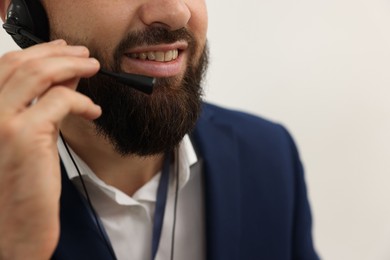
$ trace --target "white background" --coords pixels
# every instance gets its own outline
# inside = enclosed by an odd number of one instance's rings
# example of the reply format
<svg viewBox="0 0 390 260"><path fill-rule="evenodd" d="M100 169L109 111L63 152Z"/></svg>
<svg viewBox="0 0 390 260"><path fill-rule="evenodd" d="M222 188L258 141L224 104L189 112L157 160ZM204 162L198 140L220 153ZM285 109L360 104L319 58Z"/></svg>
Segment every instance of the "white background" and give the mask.
<svg viewBox="0 0 390 260"><path fill-rule="evenodd" d="M317 249L323 259L338 260L390 260L390 54L390 0L209 0L209 40L211 51L211 64L206 83L206 100L253 113L284 124L292 133L299 147L306 172L306 176L314 218L314 237ZM16 47L4 33L0 32L0 54Z"/></svg>

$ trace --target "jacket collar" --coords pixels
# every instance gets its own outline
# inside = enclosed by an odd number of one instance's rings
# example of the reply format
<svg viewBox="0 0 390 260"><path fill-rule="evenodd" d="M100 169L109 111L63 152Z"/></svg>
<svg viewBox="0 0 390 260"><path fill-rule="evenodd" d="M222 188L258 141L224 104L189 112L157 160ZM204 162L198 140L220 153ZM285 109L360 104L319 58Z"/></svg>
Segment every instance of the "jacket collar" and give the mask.
<svg viewBox="0 0 390 260"><path fill-rule="evenodd" d="M93 259L104 260L113 259L109 248L111 245L106 243L99 230L90 208L88 207L86 199L81 195L69 179L64 166L61 161L62 188L60 202L60 219L61 225L60 240L52 259Z"/></svg>
<svg viewBox="0 0 390 260"><path fill-rule="evenodd" d="M202 114L192 135L193 143L198 153L203 160L205 181L206 234L207 252L207 259L239 259L240 249L240 187L238 155L231 151L237 151L237 142L231 127L219 121L212 111L206 105ZM60 241L53 257L55 259L113 259L86 204L85 200L70 181L61 162L62 180L61 209L60 215L61 219L61 232Z"/></svg>
<svg viewBox="0 0 390 260"><path fill-rule="evenodd" d="M240 194L239 163L238 154L232 151L237 151L237 140L230 126L225 124L215 116L206 104L202 115L192 136L197 150L203 159L204 167L205 185L206 227L207 259L239 259L240 229Z"/></svg>

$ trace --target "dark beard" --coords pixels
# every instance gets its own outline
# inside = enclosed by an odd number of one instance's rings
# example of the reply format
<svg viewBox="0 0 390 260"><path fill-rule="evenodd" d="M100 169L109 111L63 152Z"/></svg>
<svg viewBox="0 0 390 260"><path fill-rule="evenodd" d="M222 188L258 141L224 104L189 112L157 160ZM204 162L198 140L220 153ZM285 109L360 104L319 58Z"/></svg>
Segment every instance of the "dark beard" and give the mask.
<svg viewBox="0 0 390 260"><path fill-rule="evenodd" d="M151 28L144 32L131 35L120 44L115 52L113 65L102 64L102 66L116 72L120 72L120 58L126 49L142 44L148 44L169 43L185 39L189 44L188 49L190 54L186 72L183 79L171 78L157 78L153 93L149 95L144 94L103 75L98 74L90 79L82 79L77 90L88 96L95 102L101 106L103 113L101 117L94 121L98 134L109 140L117 152L124 156L132 154L146 156L170 151L176 147L185 135L193 129L201 111L201 102L202 92L201 83L208 64L208 50L206 45L198 61L194 62L194 55L199 47L193 36L184 29L172 32L161 28ZM98 52L91 51L91 55L102 61L108 60L98 56Z"/></svg>

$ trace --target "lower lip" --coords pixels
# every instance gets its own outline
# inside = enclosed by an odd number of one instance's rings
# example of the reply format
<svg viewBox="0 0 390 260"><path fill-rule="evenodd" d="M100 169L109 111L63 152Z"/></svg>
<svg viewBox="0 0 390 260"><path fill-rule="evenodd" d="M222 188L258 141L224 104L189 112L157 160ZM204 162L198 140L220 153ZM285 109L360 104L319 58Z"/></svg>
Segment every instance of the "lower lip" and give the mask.
<svg viewBox="0 0 390 260"><path fill-rule="evenodd" d="M184 63L185 59L182 51L176 59L168 62L162 62L146 60L143 60L131 58L125 55L122 61L122 70L127 73L138 74L153 77L171 77L176 76L183 73L185 68Z"/></svg>

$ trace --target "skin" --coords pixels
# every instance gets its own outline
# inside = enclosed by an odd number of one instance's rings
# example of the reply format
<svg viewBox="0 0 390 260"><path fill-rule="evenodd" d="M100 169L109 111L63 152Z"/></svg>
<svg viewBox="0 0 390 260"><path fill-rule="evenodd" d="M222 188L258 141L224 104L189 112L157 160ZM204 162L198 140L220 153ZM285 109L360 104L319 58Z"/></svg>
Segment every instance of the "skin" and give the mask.
<svg viewBox="0 0 390 260"><path fill-rule="evenodd" d="M207 14L204 0L117 0L113 1L99 0L44 0L43 3L51 21L51 30L68 36L72 39L80 39L85 47L71 45L62 40L38 45L23 50L7 53L0 58L0 201L2 211L0 218L0 259L49 259L57 246L59 235L59 218L60 174L58 153L56 145L59 128L63 132L69 144L100 178L130 195L157 173L161 169L162 154L145 158L133 156L123 157L116 153L109 142L95 135L91 120L96 119L102 113L101 109L88 98L75 91L80 77L90 77L97 73L100 65L95 59L89 57L88 47L100 51L107 60L111 59L114 48L128 32L142 30L150 26L162 26L172 30L184 27L193 33L201 47L205 45L207 28ZM183 76L187 60L197 60L201 53L201 49L191 59L184 49L179 69L168 72L179 79ZM153 68L133 68L151 76L160 76L166 65L162 63ZM3 20L10 0L0 0L0 13ZM140 48L151 48L158 50L168 46L140 46ZM124 62L123 69L128 72L136 72ZM30 107L30 101L38 96L40 100L34 105Z"/></svg>

